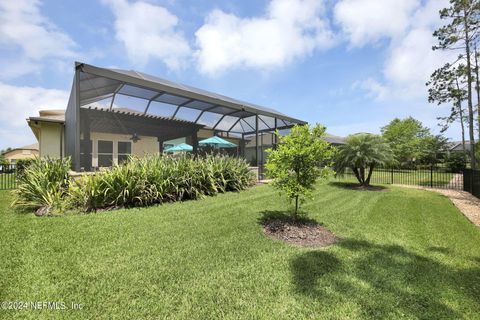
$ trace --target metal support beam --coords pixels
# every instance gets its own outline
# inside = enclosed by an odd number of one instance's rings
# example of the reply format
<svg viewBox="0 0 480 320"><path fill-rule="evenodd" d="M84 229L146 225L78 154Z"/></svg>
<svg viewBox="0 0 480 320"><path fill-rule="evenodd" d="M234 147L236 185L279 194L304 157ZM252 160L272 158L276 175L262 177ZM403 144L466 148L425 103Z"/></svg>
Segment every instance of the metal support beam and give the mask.
<svg viewBox="0 0 480 320"><path fill-rule="evenodd" d="M153 101L164 94L165 94L165 92L161 92L163 93L160 93L151 98L148 102L146 108L144 112L144 116L148 111L149 107L152 101Z"/></svg>
<svg viewBox="0 0 480 320"><path fill-rule="evenodd" d="M275 150L277 147L278 142L277 131L277 119L275 116L274 121L274 127L275 133L273 138L274 140L273 142L274 146L273 146Z"/></svg>
<svg viewBox="0 0 480 320"><path fill-rule="evenodd" d="M255 128L251 126L248 122L243 119L243 123L244 122L252 129L252 133L256 131L258 128Z"/></svg>
<svg viewBox="0 0 480 320"><path fill-rule="evenodd" d="M74 83L75 83L74 88L75 92L72 94L74 99L74 105L72 106L74 109L73 113L75 114L75 124L69 123L68 124L76 127L71 129L73 129L75 133L73 148L72 162L72 166L74 171L80 171L80 120L81 122L80 115L80 68L76 68L75 72Z"/></svg>
<svg viewBox="0 0 480 320"><path fill-rule="evenodd" d="M159 146L159 151L160 155L163 154L163 142L164 144L163 139L162 141L159 137L157 140L158 140Z"/></svg>
<svg viewBox="0 0 480 320"><path fill-rule="evenodd" d="M115 98L117 93L123 88L124 84L125 83L121 83L114 92L112 98L110 106L110 108L108 109L112 110Z"/></svg>
<svg viewBox="0 0 480 320"><path fill-rule="evenodd" d="M197 123L198 121L204 113L205 112L209 111L219 106L215 105L213 106L208 108L204 110L202 110L195 120L194 123Z"/></svg>
<svg viewBox="0 0 480 320"><path fill-rule="evenodd" d="M195 100L191 99L189 100L188 100L183 103L178 105L174 113L171 118L172 119L174 119L180 108L194 101Z"/></svg>
<svg viewBox="0 0 480 320"><path fill-rule="evenodd" d="M240 147L240 154L244 159L245 157L245 146L246 142L245 144L244 134L242 132L241 136Z"/></svg>
<svg viewBox="0 0 480 320"><path fill-rule="evenodd" d="M239 119L237 119L233 125L229 128L227 132L231 132L231 131L237 124L241 119L240 117Z"/></svg>
<svg viewBox="0 0 480 320"><path fill-rule="evenodd" d="M268 129L271 129L264 120L260 117L259 116L259 120L263 122Z"/></svg>
<svg viewBox="0 0 480 320"><path fill-rule="evenodd" d="M236 111L230 112L226 114L223 115L217 122L213 127L212 129L215 130L216 128L220 123L226 116L230 116L236 113L240 112L242 111L237 110Z"/></svg>
<svg viewBox="0 0 480 320"><path fill-rule="evenodd" d="M192 146L193 150L192 150L195 157L198 155L198 139L197 130L195 130L192 134L191 138L192 140Z"/></svg>
<svg viewBox="0 0 480 320"><path fill-rule="evenodd" d="M91 140L91 134L90 136L91 130L90 125L91 121L87 114L82 114L81 123L81 134L83 134L83 139L80 144L80 151L81 155L80 159L80 164L84 171L91 171L92 167L92 152L93 152Z"/></svg>
<svg viewBox="0 0 480 320"><path fill-rule="evenodd" d="M259 152L259 143L258 126L259 122L258 115L256 115L255 118L255 142L256 140L255 147L256 161L256 165L258 169L258 176L260 179L260 170L259 161L260 157Z"/></svg>

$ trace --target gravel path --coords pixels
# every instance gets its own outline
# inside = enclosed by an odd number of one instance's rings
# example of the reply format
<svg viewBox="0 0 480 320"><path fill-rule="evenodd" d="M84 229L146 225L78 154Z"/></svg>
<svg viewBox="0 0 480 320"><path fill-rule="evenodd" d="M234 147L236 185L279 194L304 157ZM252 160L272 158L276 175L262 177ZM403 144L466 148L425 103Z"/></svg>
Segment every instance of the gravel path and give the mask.
<svg viewBox="0 0 480 320"><path fill-rule="evenodd" d="M454 190L443 189L429 188L418 186L398 185L396 186L425 190L437 192L442 194L448 197L459 210L474 224L480 228L480 200L466 191Z"/></svg>
<svg viewBox="0 0 480 320"><path fill-rule="evenodd" d="M452 189L459 190L463 190L463 174L459 173L461 174L455 174L451 180L448 185L445 186L446 189Z"/></svg>

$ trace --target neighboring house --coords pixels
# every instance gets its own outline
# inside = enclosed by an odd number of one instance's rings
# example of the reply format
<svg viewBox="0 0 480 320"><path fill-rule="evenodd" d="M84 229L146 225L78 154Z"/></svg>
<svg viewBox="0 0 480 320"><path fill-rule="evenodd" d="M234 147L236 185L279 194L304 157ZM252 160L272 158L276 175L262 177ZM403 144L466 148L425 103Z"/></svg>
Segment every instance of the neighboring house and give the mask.
<svg viewBox="0 0 480 320"><path fill-rule="evenodd" d="M338 146L346 144L346 138L334 135L327 133L325 133L324 138L324 140L330 143L335 146Z"/></svg>
<svg viewBox="0 0 480 320"><path fill-rule="evenodd" d="M449 151L455 153L464 151L463 148L462 141L454 141L449 143ZM470 152L471 151L472 143L468 140L466 140L465 143L465 150L466 152Z"/></svg>
<svg viewBox="0 0 480 320"><path fill-rule="evenodd" d="M265 162L268 155L266 149L273 147L276 142L274 133L264 133L259 136L259 145L261 150L260 155L264 159L259 159ZM255 148L256 144L255 136L246 143L245 150L245 157L250 163L254 163L256 161L255 156L256 152ZM334 146L339 146L345 144L345 138L327 133L325 133L323 139L328 142ZM288 133L288 129L283 133L281 132L282 135Z"/></svg>
<svg viewBox="0 0 480 320"><path fill-rule="evenodd" d="M22 159L33 158L39 155L39 147L38 143L34 143L36 144L27 145L22 147L11 149L10 150L3 153L4 156L10 163L15 164L18 160Z"/></svg>

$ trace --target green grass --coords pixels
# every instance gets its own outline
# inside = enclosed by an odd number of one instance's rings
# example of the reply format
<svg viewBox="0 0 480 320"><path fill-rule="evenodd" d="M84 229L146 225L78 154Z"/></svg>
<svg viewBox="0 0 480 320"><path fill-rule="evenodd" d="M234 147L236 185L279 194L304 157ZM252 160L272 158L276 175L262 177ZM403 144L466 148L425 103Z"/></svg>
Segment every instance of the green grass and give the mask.
<svg viewBox="0 0 480 320"><path fill-rule="evenodd" d="M480 230L464 218L446 197L431 192L393 187L384 192L348 190L338 184L320 185L314 199L304 207L311 217L322 223L343 240L337 244L323 249L310 249L294 247L266 238L259 223L263 215L284 210L285 203L270 186L255 187L240 193L227 193L197 201L190 201L147 208L49 218L36 218L32 214L16 213L9 208L10 195L5 192L0 192L0 301L56 301L82 304L82 310L46 310L0 311L0 317L6 319L37 319L41 318L70 319L159 319L168 318L191 319L289 319L404 318L409 319L480 318Z"/></svg>
<svg viewBox="0 0 480 320"><path fill-rule="evenodd" d="M438 172L434 171L432 176L430 170L401 170L395 169L392 178L392 173L390 169L375 169L372 175L371 182L374 184L392 184L392 180L394 184L416 185L421 186L430 186L432 182L434 187L441 187L450 183L455 174L447 172ZM350 173L338 178L343 181L353 182L357 181L353 173ZM461 185L457 187L461 189Z"/></svg>

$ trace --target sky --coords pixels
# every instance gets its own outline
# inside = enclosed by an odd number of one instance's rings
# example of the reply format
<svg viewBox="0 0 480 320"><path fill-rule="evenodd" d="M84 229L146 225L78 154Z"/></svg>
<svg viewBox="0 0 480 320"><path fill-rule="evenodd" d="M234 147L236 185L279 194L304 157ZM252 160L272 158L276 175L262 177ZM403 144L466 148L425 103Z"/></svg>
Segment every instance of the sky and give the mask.
<svg viewBox="0 0 480 320"><path fill-rule="evenodd" d="M101 66L140 71L274 109L293 117L326 126L329 133L343 136L359 132L380 133L380 128L396 117L414 116L438 134L437 117L448 115L451 106L428 104L426 82L432 72L457 54L452 52L432 51L435 40L431 33L442 24L437 11L448 5L448 0L230 0L101 0L97 1L53 0L16 0L0 2L0 148L15 147L35 142L35 138L25 121L26 117L38 115L38 109L65 109L73 77L75 61ZM448 138L459 139L460 133L457 125L445 133Z"/></svg>

